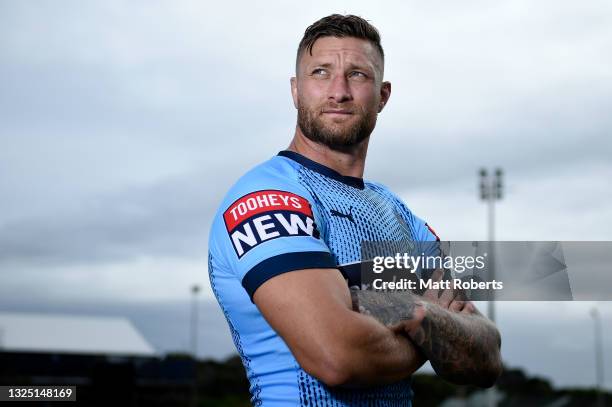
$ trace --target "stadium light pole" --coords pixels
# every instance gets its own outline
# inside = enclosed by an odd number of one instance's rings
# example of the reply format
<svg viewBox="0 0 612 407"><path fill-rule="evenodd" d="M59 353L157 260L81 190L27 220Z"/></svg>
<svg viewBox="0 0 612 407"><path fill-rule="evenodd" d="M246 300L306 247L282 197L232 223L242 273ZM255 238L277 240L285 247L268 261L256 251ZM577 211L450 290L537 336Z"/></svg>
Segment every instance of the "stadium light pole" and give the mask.
<svg viewBox="0 0 612 407"><path fill-rule="evenodd" d="M502 182L503 172L501 168L496 168L493 175L490 178L487 171L484 167L479 170L480 182L480 196L481 200L486 201L488 205L488 232L489 250L488 255L489 261L488 274L489 282L495 279L495 261L493 242L495 239L495 202L501 199L503 186ZM495 323L495 298L494 291L491 290L488 297L488 316L491 321ZM497 404L495 387L488 389L488 403L489 407L495 407Z"/></svg>
<svg viewBox="0 0 612 407"><path fill-rule="evenodd" d="M486 201L488 205L488 241L493 242L495 239L495 201L502 199L503 182L502 182L503 172L501 168L496 168L493 176L489 177L487 170L485 168L481 168L479 173L480 177L480 196L481 200ZM495 268L493 246L491 243L489 253L489 277L491 281L495 278ZM488 315L491 321L495 322L494 291L491 290L488 303Z"/></svg>
<svg viewBox="0 0 612 407"><path fill-rule="evenodd" d="M197 359L197 352L198 320L198 316L197 297L200 290L200 286L196 284L191 287L192 298L191 319L191 336L191 351L194 359Z"/></svg>
<svg viewBox="0 0 612 407"><path fill-rule="evenodd" d="M595 351L596 373L597 407L604 407L604 395L603 391L604 379L603 354L603 346L601 322L601 318L598 309L595 307L591 309L591 313L594 323L594 333Z"/></svg>

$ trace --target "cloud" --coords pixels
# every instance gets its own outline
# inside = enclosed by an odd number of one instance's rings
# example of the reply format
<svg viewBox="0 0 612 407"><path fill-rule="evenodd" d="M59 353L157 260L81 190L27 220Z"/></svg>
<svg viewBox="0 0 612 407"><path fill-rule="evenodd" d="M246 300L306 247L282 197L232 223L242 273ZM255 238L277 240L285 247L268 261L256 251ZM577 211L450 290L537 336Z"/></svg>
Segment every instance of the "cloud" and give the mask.
<svg viewBox="0 0 612 407"><path fill-rule="evenodd" d="M75 209L37 218L27 218L6 223L0 230L0 259L7 261L19 260L45 266L76 263L81 264L129 260L135 257L151 255L185 257L200 255L206 247L207 231L215 205L221 199L223 186L207 183L202 173L181 179L174 178L145 187L127 189L118 193L82 202Z"/></svg>
<svg viewBox="0 0 612 407"><path fill-rule="evenodd" d="M189 258L206 246L206 227L225 191L243 172L287 145L296 119L288 88L296 45L305 26L328 11L327 7L305 7L301 14L280 3L258 18L249 4L237 13L220 3L213 9L195 1L175 5L113 2L73 3L73 7L58 8L53 2L4 4L5 14L11 16L2 27L3 62L0 73L3 78L0 166L0 251L1 259L45 266L130 261L140 256ZM609 139L612 81L605 38L612 29L600 15L611 10L605 1L580 5L559 2L498 4L475 2L460 8L446 4L395 3L382 10L366 2L347 3L346 10L367 17L380 28L388 57L386 74L393 83L393 94L373 136L365 176L382 182L403 193L422 215L431 217L448 229L447 236L468 236L481 217L470 195L475 187L475 170L482 165L504 167L509 184L506 218L515 219L524 205L512 193L534 194L544 187L555 199L540 198L541 207L533 213L544 214L562 200L563 190L574 189L572 204L589 206L593 221L608 212L588 199L578 199L596 192L605 200L611 194L596 182L583 182L609 173L612 143ZM474 215L464 226L444 199L453 191L453 207ZM500 221L507 236L520 235L513 223ZM555 221L537 215L532 224L537 228ZM574 221L563 236L582 231L583 224ZM568 218L570 204L561 206L554 216Z"/></svg>

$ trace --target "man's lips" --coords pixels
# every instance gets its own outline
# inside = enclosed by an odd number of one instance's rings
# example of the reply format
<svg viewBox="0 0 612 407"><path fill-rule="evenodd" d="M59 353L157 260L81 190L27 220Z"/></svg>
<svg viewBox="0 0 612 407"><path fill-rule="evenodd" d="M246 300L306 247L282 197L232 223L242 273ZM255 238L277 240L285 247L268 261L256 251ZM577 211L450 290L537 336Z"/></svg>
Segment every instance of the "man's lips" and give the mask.
<svg viewBox="0 0 612 407"><path fill-rule="evenodd" d="M340 115L351 115L354 113L353 112L349 110L338 109L327 109L322 111L323 114Z"/></svg>

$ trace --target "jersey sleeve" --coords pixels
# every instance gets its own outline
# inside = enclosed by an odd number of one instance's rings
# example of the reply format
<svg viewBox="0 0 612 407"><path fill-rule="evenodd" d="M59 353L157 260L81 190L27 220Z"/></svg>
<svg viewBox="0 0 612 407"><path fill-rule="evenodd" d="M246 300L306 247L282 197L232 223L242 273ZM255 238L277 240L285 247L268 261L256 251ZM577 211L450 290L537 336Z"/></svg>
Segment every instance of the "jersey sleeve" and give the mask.
<svg viewBox="0 0 612 407"><path fill-rule="evenodd" d="M311 203L312 199L307 191L294 182L283 182L277 179L267 180L263 179L250 180L246 179L231 191L216 216L210 236L209 247L214 256L220 258L225 268L239 280L252 300L254 293L263 283L277 275L290 271L313 268L337 268L336 263L328 247L322 239L318 222L319 217Z"/></svg>
<svg viewBox="0 0 612 407"><path fill-rule="evenodd" d="M399 201L403 208L402 212L405 220L410 226L414 236L414 240L416 244L416 253L417 255L421 254L427 257L435 257L443 255L442 245L438 236L434 230L423 220L412 213L403 202ZM424 273L426 269L422 266L419 266L416 273L419 278L430 278L430 274L426 274ZM434 270L428 270L429 273Z"/></svg>

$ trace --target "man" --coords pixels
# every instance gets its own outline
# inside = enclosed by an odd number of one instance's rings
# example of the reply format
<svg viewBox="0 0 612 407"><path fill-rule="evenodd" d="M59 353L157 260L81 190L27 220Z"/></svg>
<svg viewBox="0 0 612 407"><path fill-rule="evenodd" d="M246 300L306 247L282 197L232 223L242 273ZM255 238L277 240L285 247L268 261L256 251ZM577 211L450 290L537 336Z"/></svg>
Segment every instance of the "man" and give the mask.
<svg viewBox="0 0 612 407"><path fill-rule="evenodd" d="M494 326L477 312L471 303L459 300L452 292L426 292L423 298L414 297L404 311L403 322L387 327L370 316L354 311L348 284L339 267L361 260L360 246L363 241L415 242L437 240L433 231L385 187L362 179L368 143L378 115L389 100L392 85L383 81L384 55L377 30L358 16L331 15L316 22L308 28L298 47L295 78L291 78L291 90L298 117L294 136L288 149L247 173L229 191L214 220L209 243L209 272L212 288L229 324L235 345L246 369L254 405L273 406L303 405L314 406L409 405L412 395L409 378L428 358L438 374L452 382L491 386L500 373L499 336Z"/></svg>

